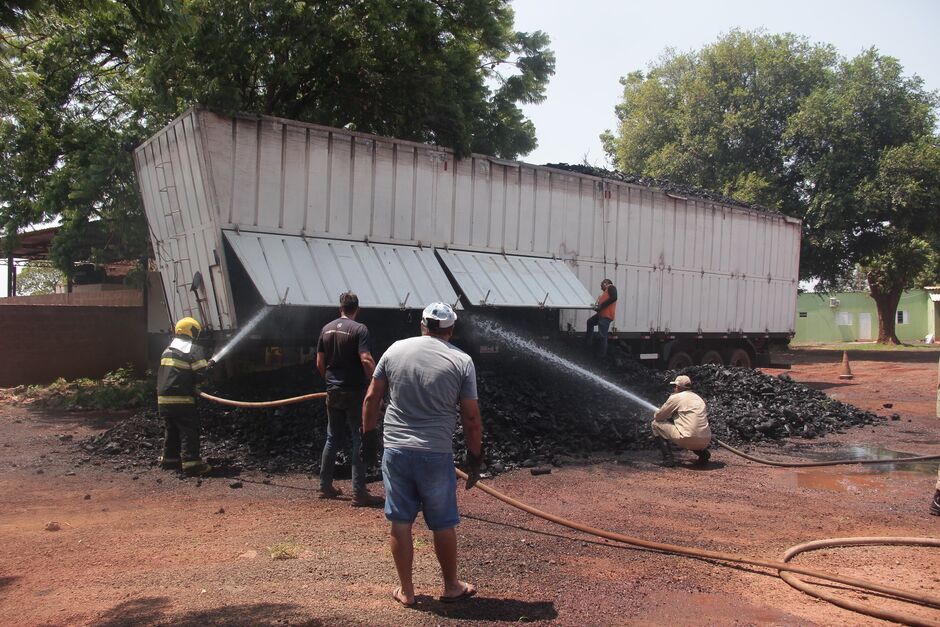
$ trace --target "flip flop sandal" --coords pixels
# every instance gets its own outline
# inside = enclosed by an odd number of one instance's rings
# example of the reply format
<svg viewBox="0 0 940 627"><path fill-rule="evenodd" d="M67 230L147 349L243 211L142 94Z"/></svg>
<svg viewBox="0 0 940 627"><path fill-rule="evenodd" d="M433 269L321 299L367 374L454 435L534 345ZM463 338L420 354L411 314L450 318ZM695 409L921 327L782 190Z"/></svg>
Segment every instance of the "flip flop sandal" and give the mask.
<svg viewBox="0 0 940 627"><path fill-rule="evenodd" d="M401 586L393 591L393 599L402 606L406 608L412 608L416 605L416 601L408 603L403 600L403 595L399 596L402 591Z"/></svg>
<svg viewBox="0 0 940 627"><path fill-rule="evenodd" d="M462 593L458 595L452 596L443 596L439 597L439 601L446 603L453 603L462 600L467 599L475 595L477 592L476 588L471 588L471 586L467 585Z"/></svg>

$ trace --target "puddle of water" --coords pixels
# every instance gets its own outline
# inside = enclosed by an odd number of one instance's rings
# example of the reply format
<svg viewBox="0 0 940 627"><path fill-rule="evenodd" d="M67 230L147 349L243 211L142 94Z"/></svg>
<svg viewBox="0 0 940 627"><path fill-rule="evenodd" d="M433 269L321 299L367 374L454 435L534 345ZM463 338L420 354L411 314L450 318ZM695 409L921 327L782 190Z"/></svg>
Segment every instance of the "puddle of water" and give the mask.
<svg viewBox="0 0 940 627"><path fill-rule="evenodd" d="M790 471L786 473L784 483L790 487L795 487L843 492L859 492L866 490L878 489L884 486L883 479L890 474L913 477L920 475L935 476L940 461L926 461L922 462L845 467L853 469L848 472L840 471L836 467ZM895 459L914 456L910 453L900 452L878 445L870 445L860 444L833 451L800 451L801 456L819 461L860 458L887 459Z"/></svg>
<svg viewBox="0 0 940 627"><path fill-rule="evenodd" d="M841 492L848 492L857 493L867 490L878 489L884 485L881 476L866 474L849 475L828 473L823 471L800 471L788 473L784 483L790 487L794 487Z"/></svg>
<svg viewBox="0 0 940 627"><path fill-rule="evenodd" d="M886 460L917 456L913 453L896 451L880 445L857 444L834 450L819 450L814 447L805 447L801 446L788 450L788 456L814 461L825 461L843 459L882 459ZM895 472L903 472L920 474L935 475L940 464L940 460L932 460L910 463L863 465L852 467L862 474L885 474Z"/></svg>

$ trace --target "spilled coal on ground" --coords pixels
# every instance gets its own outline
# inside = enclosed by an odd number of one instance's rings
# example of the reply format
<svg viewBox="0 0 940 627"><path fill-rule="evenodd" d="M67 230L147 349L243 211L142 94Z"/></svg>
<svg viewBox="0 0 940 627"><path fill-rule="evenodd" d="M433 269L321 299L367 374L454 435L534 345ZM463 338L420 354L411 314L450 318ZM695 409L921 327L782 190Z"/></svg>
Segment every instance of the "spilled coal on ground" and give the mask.
<svg viewBox="0 0 940 627"><path fill-rule="evenodd" d="M515 467L559 465L600 453L611 454L651 446L649 426L651 411L582 377L522 354L511 357L477 359L479 399L484 419L484 449L490 470L497 473ZM710 422L715 436L735 444L777 441L790 436L811 438L885 420L881 417L830 398L823 393L792 381L786 374L776 378L754 370L715 366L696 366L680 371L692 377L694 389L707 401ZM268 410L226 407L201 400L203 456L233 467L265 471L317 473L326 431L326 410L322 399ZM117 469L129 471L155 463L162 443L162 422L153 407L80 444L87 453L106 459ZM657 405L663 402L670 392L669 380L678 373L650 370L613 347L604 363L588 358L580 347L553 346L573 361ZM323 382L311 364L271 372L251 374L219 384L206 386L206 390L223 397L250 401L271 400L322 390ZM459 428L454 441L458 459L463 455L462 434Z"/></svg>

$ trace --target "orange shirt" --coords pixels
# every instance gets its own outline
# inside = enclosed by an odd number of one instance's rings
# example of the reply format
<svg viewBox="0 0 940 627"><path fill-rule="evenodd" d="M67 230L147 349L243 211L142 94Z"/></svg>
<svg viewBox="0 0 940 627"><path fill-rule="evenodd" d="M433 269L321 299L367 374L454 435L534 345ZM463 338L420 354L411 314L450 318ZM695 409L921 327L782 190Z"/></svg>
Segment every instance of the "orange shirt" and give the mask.
<svg viewBox="0 0 940 627"><path fill-rule="evenodd" d="M614 290L614 294L616 294L616 288L609 286L601 294L598 300L599 307L598 312L599 316L607 319L614 320L616 311L616 301L605 306L605 303L613 297L609 292L612 288Z"/></svg>

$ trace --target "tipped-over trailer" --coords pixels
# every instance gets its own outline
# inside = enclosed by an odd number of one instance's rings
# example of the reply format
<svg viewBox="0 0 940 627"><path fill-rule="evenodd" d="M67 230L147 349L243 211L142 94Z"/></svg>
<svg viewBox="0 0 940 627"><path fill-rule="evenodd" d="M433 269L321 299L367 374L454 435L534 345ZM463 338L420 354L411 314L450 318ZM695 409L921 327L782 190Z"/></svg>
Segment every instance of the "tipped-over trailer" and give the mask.
<svg viewBox="0 0 940 627"><path fill-rule="evenodd" d="M458 160L449 149L265 116L225 116L194 107L135 150L137 174L170 319L194 314L217 335L231 333L262 305L280 308L254 335L262 345L310 345L322 323L336 313L338 295L349 288L359 294L367 324L383 327L388 340L414 332L417 311L434 299L557 331L582 333L603 278L610 278L620 294L611 336L643 360L672 367L705 361L748 365L764 361L772 345L785 345L793 334L801 222L780 214L578 172L477 155Z"/></svg>

